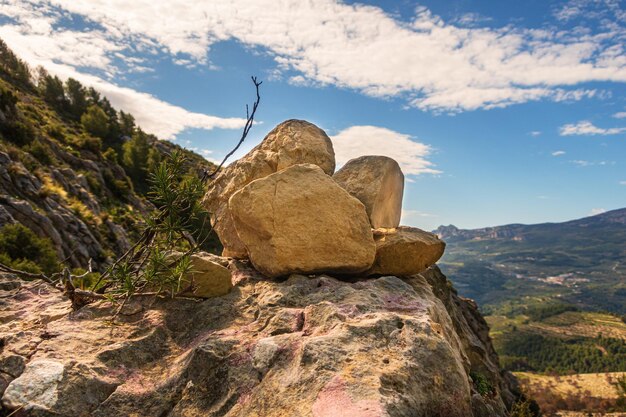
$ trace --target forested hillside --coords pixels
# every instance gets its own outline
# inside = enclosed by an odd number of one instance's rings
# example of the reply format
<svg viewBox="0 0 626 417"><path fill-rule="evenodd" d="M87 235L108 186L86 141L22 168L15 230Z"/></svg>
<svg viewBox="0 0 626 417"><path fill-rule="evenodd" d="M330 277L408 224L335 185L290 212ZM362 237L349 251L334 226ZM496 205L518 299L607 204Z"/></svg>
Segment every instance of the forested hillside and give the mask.
<svg viewBox="0 0 626 417"><path fill-rule="evenodd" d="M128 249L141 227L144 217L151 209L149 190L149 174L160 162L165 155L181 147L144 132L136 123L132 115L112 107L109 101L97 91L71 78L63 81L42 68L31 69L0 40L0 262L34 272L52 272L62 262L74 268L86 268L90 259L97 270ZM212 164L188 150L182 150L191 164L187 169L190 175L198 175ZM212 247L220 244L213 240L205 245Z"/></svg>

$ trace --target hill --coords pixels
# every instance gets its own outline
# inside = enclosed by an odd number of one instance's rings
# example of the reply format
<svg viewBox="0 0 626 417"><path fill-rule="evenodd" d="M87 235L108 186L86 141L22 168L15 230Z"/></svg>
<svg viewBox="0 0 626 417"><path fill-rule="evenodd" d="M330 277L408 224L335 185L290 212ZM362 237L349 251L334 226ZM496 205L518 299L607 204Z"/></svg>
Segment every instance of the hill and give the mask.
<svg viewBox="0 0 626 417"><path fill-rule="evenodd" d="M608 311L619 314L626 314L626 209L620 209L598 215L561 223L550 223L531 225L516 224L472 230L462 230L452 226L441 226L435 232L449 244L440 267L454 279L460 293L477 300L485 313L503 305L523 304L526 297L541 296L560 303L571 303L584 310Z"/></svg>
<svg viewBox="0 0 626 417"><path fill-rule="evenodd" d="M434 232L447 242L447 250L439 265L453 280L460 294L477 300L490 326L490 334L500 358L500 365L518 375L524 393L537 401L545 415L553 415L558 411L599 412L624 411L624 393L619 391L618 378L624 378L626 350L626 264L626 209L621 209L567 222L530 225L515 224L464 231L453 226L441 226Z"/></svg>
<svg viewBox="0 0 626 417"><path fill-rule="evenodd" d="M35 72L11 52L0 39L0 261L34 272L51 270L59 267L61 261L74 268L85 268L91 259L97 270L128 249L141 226L144 217L152 208L148 193L149 171L159 164L162 158L175 150L183 151L190 162L188 169L192 176L212 165L203 158L168 141L160 141L137 126L132 115L113 108L105 96L73 79L63 82L40 68Z"/></svg>

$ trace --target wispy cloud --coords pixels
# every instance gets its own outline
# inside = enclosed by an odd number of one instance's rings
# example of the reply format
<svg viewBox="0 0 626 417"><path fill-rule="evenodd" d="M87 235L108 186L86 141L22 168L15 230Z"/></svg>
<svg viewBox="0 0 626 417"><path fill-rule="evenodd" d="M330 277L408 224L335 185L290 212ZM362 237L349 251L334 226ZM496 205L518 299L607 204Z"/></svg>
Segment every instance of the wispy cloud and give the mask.
<svg viewBox="0 0 626 417"><path fill-rule="evenodd" d="M55 59L68 65L75 59L82 60L80 64L109 74L127 69L119 60L111 59L112 51L127 56L133 51L149 56L168 56L178 65L211 65L211 46L219 42L233 39L251 48L259 48L271 55L286 79L298 84L332 85L353 89L374 97L402 97L411 105L424 110L451 112L500 107L536 100L578 100L598 96L598 91L576 87L582 83L597 81L626 83L626 62L622 45L626 30L617 23L606 24L601 32L538 29L509 26L498 28L484 27L485 17L469 14L456 21L446 22L424 7L418 8L411 22L399 21L378 7L327 0L311 2L278 2L267 0L192 2L185 0L169 0L166 7L154 7L153 2L120 0L4 0L0 13L13 20L0 35L12 32L11 46L31 49L42 60L41 37L49 37L54 45ZM68 24L74 15L88 23L88 27L77 29ZM578 12L572 10L559 13L567 21ZM151 66L140 62L135 68L142 71ZM90 36L98 41L82 41ZM617 19L612 15L604 18Z"/></svg>
<svg viewBox="0 0 626 417"><path fill-rule="evenodd" d="M613 115L614 118L621 119L626 118L626 111L622 112L618 112Z"/></svg>
<svg viewBox="0 0 626 417"><path fill-rule="evenodd" d="M336 157L337 165L342 165L350 159L365 155L383 155L395 159L400 165L405 175L434 174L439 174L442 172L434 168L434 164L427 159L432 152L432 148L428 145L416 141L409 135L397 132L386 128L373 126L351 126L331 136Z"/></svg>
<svg viewBox="0 0 626 417"><path fill-rule="evenodd" d="M172 139L180 132L188 128L213 129L217 128L230 129L239 129L246 123L242 118L226 118L193 112L159 99L153 95L115 84L109 80L126 72L144 72L154 70L143 65L146 59L131 56L148 46L144 45L133 48L111 34L112 30L95 29L84 32L55 27L60 19L67 16L60 10L39 6L35 3L9 1L0 4L0 15L9 15L15 19L15 23L0 25L0 35L18 55L34 67L41 65L50 72L64 79L72 77L87 85L92 86L106 96L114 106L133 114L143 129L164 139Z"/></svg>
<svg viewBox="0 0 626 417"><path fill-rule="evenodd" d="M540 131L533 131L529 132L529 134L530 136L537 137L541 135L543 133Z"/></svg>
<svg viewBox="0 0 626 417"><path fill-rule="evenodd" d="M590 212L589 211L589 216L592 216L605 213L607 210L603 208L592 208Z"/></svg>
<svg viewBox="0 0 626 417"><path fill-rule="evenodd" d="M601 166L606 166L613 165L616 163L613 161L598 161L578 160L573 160L569 161L569 162L576 165L580 167Z"/></svg>
<svg viewBox="0 0 626 417"><path fill-rule="evenodd" d="M557 151L552 152L551 156L561 156L565 154L566 154L566 152L561 150Z"/></svg>
<svg viewBox="0 0 626 417"><path fill-rule="evenodd" d="M599 135L614 135L626 132L626 127L602 128L596 126L589 121L581 121L574 124L567 124L561 127L559 131L561 136L582 135L588 136Z"/></svg>
<svg viewBox="0 0 626 417"><path fill-rule="evenodd" d="M619 184L622 185L626 186L626 180L622 181L620 181Z"/></svg>

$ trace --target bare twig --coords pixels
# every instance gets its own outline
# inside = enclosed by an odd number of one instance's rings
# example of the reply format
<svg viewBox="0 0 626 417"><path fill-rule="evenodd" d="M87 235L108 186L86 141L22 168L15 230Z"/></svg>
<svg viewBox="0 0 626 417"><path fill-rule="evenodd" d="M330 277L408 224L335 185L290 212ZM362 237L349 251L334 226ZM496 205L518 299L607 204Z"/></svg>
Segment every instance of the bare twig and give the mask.
<svg viewBox="0 0 626 417"><path fill-rule="evenodd" d="M38 274L15 269L8 266L4 264L0 263L0 272L6 272L15 274L24 278L33 280L36 279L44 280L56 288L56 283L54 280L42 273Z"/></svg>
<svg viewBox="0 0 626 417"><path fill-rule="evenodd" d="M213 178L221 169L225 163L239 148L246 138L251 128L252 128L256 111L260 102L260 97L259 88L263 81L258 81L256 77L252 75L251 79L255 86L256 94L256 99L252 107L252 111L253 112L249 113L248 105L246 105L246 115L247 119L240 139L236 146L228 153L217 167L211 172L205 172L202 178L203 181Z"/></svg>

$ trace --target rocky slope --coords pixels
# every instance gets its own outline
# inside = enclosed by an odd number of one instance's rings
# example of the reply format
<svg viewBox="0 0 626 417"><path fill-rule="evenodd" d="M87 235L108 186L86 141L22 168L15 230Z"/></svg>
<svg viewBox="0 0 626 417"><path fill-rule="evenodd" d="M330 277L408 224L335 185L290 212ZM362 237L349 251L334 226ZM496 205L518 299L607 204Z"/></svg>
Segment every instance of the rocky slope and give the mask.
<svg viewBox="0 0 626 417"><path fill-rule="evenodd" d="M5 274L1 279L0 362L2 402L6 410L18 410L14 416L305 416L318 417L345 416L505 416L516 398L514 380L499 370L486 325L473 302L458 296L445 276L434 266L421 274L403 278L390 276L347 283L327 275L308 276L294 275L283 281L268 279L257 272L245 261L221 259L233 273L235 288L227 295L202 301L138 297L125 306L114 325L110 324L115 308L104 301L71 313L68 301L45 284L26 282Z"/></svg>
<svg viewBox="0 0 626 417"><path fill-rule="evenodd" d="M59 86L64 103L56 104L47 98L41 83L36 87L30 79L16 78L11 70L19 66L27 75L28 69L17 60L12 67L6 62L0 62L0 227L7 224L20 223L51 242L57 253L58 258L70 266L86 268L91 258L97 270L126 250L150 204L145 198L146 192L138 187L140 177L144 184L147 174L141 166L133 172L131 162L137 165L137 158L127 158L130 162L125 164L124 145L138 135L144 140L143 159L150 152L159 157L181 147L143 133L133 122L132 116L115 110L96 92L91 93L84 87L69 89L68 84ZM106 109L109 129L125 117L128 132L133 138L112 131L103 139L88 132L77 115L71 113L72 103L69 93L78 90L82 95L82 100ZM207 168L211 165L198 155L184 151L199 168ZM0 39L0 49L4 56L13 56Z"/></svg>

